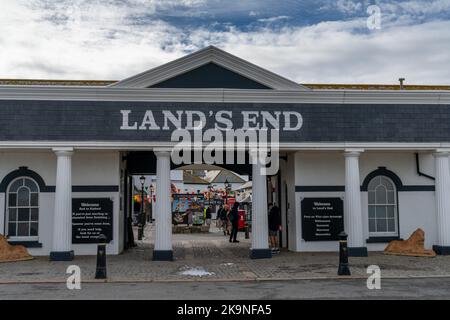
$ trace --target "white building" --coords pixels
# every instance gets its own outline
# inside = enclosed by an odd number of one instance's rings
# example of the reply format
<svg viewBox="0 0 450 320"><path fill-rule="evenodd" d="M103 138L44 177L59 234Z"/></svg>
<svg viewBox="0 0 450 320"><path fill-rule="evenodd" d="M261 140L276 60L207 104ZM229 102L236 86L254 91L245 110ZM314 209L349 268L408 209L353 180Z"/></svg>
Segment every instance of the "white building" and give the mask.
<svg viewBox="0 0 450 320"><path fill-rule="evenodd" d="M407 238L416 228L423 228L426 236L425 245L442 254L450 253L450 87L420 87L415 90L404 90L338 86L326 88L300 85L213 47L209 47L188 56L121 81L109 83L82 83L78 86L47 83L23 84L19 81L0 85L0 232L8 235L10 242L26 244L33 255L49 255L54 260L69 260L75 255L95 254L98 233L106 233L111 240L107 247L108 253L117 254L126 249L133 174L156 175L156 238L154 260L171 260L173 256L171 235L170 170L178 168L170 153L176 145L172 133L181 126L189 132L199 122L215 132L239 128L250 129L261 137L259 128L279 129L279 153L271 152L273 162L279 162L279 169L270 179L273 190L268 190L267 177L261 174L261 162L220 165L241 175L250 175L253 183L251 258L268 258L267 200L275 197L281 208L283 224L282 244L292 251L337 251L336 234L344 229L348 233L350 254L366 255L368 250L382 250L390 239Z"/></svg>
<svg viewBox="0 0 450 320"><path fill-rule="evenodd" d="M211 185L213 185L215 190L226 190L227 186L232 191L239 187L247 181L248 181L248 176L241 176L231 171L224 169L220 169L222 170L217 170L209 171L205 179L209 181Z"/></svg>

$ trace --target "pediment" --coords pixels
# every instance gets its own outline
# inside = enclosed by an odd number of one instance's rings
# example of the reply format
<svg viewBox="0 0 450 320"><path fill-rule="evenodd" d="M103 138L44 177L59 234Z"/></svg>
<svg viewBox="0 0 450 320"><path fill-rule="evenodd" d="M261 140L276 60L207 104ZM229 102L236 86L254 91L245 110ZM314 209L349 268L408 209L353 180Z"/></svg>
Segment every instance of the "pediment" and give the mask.
<svg viewBox="0 0 450 320"><path fill-rule="evenodd" d="M191 54L173 61L128 78L111 85L111 87L136 88L219 88L242 89L262 89L285 90L311 90L303 86L226 52L215 47L211 46Z"/></svg>

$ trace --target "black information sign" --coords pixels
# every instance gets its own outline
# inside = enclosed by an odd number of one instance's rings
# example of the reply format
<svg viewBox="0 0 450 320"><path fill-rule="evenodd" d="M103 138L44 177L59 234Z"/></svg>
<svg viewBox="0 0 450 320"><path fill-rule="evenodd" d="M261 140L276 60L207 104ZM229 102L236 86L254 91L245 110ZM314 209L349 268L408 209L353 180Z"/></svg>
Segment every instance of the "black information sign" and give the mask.
<svg viewBox="0 0 450 320"><path fill-rule="evenodd" d="M302 223L302 238L306 241L333 241L338 240L338 234L344 230L343 209L343 200L340 198L305 198L301 201Z"/></svg>
<svg viewBox="0 0 450 320"><path fill-rule="evenodd" d="M106 236L109 243L113 238L113 201L108 198L74 198L72 201L72 243L77 244L83 244L98 243L98 237L101 233Z"/></svg>

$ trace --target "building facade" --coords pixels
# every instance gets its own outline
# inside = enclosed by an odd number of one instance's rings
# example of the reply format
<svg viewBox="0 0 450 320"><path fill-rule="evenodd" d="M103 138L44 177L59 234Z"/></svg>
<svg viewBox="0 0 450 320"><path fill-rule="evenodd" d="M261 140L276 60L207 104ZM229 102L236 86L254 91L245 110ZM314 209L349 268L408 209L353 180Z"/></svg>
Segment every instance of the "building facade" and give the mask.
<svg viewBox="0 0 450 320"><path fill-rule="evenodd" d="M364 256L369 251L382 250L390 240L408 237L417 227L425 230L425 245L442 254L450 253L450 88L421 88L414 90L309 87L295 83L213 47L209 47L185 57L121 81L89 85L36 84L26 85L10 83L0 86L0 233L6 234L10 242L25 244L33 255L49 255L52 260L70 260L75 255L96 254L96 237L101 233L108 235L107 253L118 254L127 247L132 174L156 175L156 236L153 260L171 260L173 256L171 233L170 170L178 167L171 155L178 142L173 132L182 127L182 134L195 131L200 123L204 140L211 141L211 135L237 129L253 130L261 140L265 131L272 129L277 132L277 152L270 155L280 169L266 177L261 170L265 166L258 161L221 165L238 173L252 176L252 241L250 253L251 258L269 258L267 219L267 198L279 204L282 215L282 244L291 251L337 251L337 233L345 229L349 237L350 254ZM246 150L246 158L256 159L252 150ZM237 143L231 152L237 152L240 147ZM194 145L196 149L205 150L205 146Z"/></svg>

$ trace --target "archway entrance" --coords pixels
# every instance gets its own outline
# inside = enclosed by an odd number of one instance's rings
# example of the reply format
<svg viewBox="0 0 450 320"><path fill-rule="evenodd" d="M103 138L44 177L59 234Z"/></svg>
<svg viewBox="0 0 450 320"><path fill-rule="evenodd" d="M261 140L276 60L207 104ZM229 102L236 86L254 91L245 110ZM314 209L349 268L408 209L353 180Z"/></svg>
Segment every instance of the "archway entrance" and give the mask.
<svg viewBox="0 0 450 320"><path fill-rule="evenodd" d="M236 253L238 248L248 256L249 250L251 258L266 258L272 255L268 244L267 225L267 199L274 203L278 196L272 182L277 180L269 176L259 180L258 186L265 194L257 205L264 216L254 217L252 180L254 173L253 165L247 160L245 164L229 165L194 164L185 166L177 166L170 162L170 176L161 180L156 154L152 151L134 151L125 153L122 158L125 175L123 182L123 203L125 215L124 227L125 241L124 247L129 248L138 245L148 245L153 251L153 260L166 260L177 259L178 249L188 247L196 256L196 246L207 252L217 249L232 248ZM236 202L241 202L239 207L238 242L230 242L230 230L225 221L220 219L223 208L228 209ZM158 200L158 191L163 182L170 186L170 194L165 209L163 220L170 214L170 221L165 220L166 226L162 235L161 220L158 215ZM171 243L162 250L162 256L158 256L158 241ZM257 249L258 243L265 247ZM255 239L258 234L259 240ZM260 190L258 196L262 195Z"/></svg>

